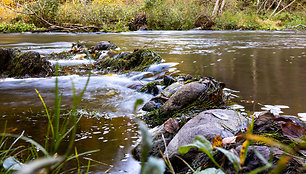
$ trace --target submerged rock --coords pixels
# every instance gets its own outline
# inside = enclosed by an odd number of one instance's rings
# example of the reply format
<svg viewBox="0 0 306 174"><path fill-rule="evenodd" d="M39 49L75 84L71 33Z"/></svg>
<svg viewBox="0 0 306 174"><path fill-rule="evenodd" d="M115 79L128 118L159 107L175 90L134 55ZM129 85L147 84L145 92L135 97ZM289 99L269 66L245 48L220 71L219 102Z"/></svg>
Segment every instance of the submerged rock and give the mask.
<svg viewBox="0 0 306 174"><path fill-rule="evenodd" d="M93 50L94 51L98 51L109 50L113 50L119 47L110 41L102 41L97 44L95 46Z"/></svg>
<svg viewBox="0 0 306 174"><path fill-rule="evenodd" d="M15 50L9 49L1 49L0 53L3 53L0 55L1 59L1 68L0 72L1 72L10 77L43 77L47 76L52 75L53 71L52 66L51 68L51 63L45 59L41 57L39 53L31 51L23 53Z"/></svg>
<svg viewBox="0 0 306 174"><path fill-rule="evenodd" d="M242 129L246 128L247 123L247 119L242 116L236 112L232 110L220 109L213 109L202 112L198 115L193 118L184 125L170 142L167 148L169 153L167 153L170 159L176 155L180 155L177 149L182 146L186 145L192 142L192 140L198 135L203 135L206 139L211 140L215 137L219 135L223 138L227 137L232 136L237 132Z"/></svg>

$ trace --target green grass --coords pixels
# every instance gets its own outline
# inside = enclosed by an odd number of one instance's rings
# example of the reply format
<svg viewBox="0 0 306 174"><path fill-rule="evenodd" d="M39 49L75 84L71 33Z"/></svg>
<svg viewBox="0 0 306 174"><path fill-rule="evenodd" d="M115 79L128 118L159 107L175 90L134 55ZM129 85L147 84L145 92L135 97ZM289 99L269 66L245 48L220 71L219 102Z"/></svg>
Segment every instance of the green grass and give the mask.
<svg viewBox="0 0 306 174"><path fill-rule="evenodd" d="M34 24L20 23L16 23L12 24L4 22L2 23L0 23L0 32L8 32L12 33L23 32L32 31L36 30L43 29L43 28L36 27Z"/></svg>

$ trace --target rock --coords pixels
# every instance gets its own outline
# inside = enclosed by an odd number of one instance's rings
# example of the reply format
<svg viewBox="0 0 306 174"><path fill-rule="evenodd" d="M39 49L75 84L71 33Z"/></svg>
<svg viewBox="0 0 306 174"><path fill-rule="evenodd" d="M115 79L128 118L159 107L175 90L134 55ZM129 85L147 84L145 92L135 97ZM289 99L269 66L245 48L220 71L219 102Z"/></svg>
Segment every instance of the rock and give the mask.
<svg viewBox="0 0 306 174"><path fill-rule="evenodd" d="M150 112L150 111L154 111L153 110L158 108L158 107L157 103L153 101L150 101L146 103L142 108L142 110Z"/></svg>
<svg viewBox="0 0 306 174"><path fill-rule="evenodd" d="M113 50L119 47L117 46L113 43L110 41L102 41L97 44L95 46L93 50L94 51L110 50Z"/></svg>
<svg viewBox="0 0 306 174"><path fill-rule="evenodd" d="M12 49L0 48L0 73L2 73L6 71L12 58L14 57L14 49Z"/></svg>
<svg viewBox="0 0 306 174"><path fill-rule="evenodd" d="M22 53L22 52L12 49L0 49L0 73L2 73L10 77L34 77L47 76L52 75L53 71L52 66L51 68L51 63L44 58L42 58L38 52L35 52L31 51Z"/></svg>
<svg viewBox="0 0 306 174"><path fill-rule="evenodd" d="M165 102L161 108L161 111L164 112L170 112L181 108L188 104L189 104L197 99L200 95L206 88L206 86L200 83L196 82L192 82L187 84L182 87L171 96L167 102Z"/></svg>
<svg viewBox="0 0 306 174"><path fill-rule="evenodd" d="M153 140L152 150L150 154L151 155L157 157L162 157L161 154L165 149L165 145L167 145L171 140L174 136L174 133L170 133L164 129L164 124L163 124L161 125L149 130L150 134L151 133ZM132 154L135 159L139 161L140 161L142 148L141 150L141 144L139 144L133 149L132 150Z"/></svg>
<svg viewBox="0 0 306 174"><path fill-rule="evenodd" d="M174 93L182 87L184 86L184 83L182 82L176 82L172 84L164 89L161 93L164 97L170 98Z"/></svg>
<svg viewBox="0 0 306 174"><path fill-rule="evenodd" d="M149 68L149 66L155 63L160 63L162 59L161 58L158 54L148 49L135 49L133 53L125 54L119 54L118 56L112 57L104 58L95 62L95 66L99 69L107 69L108 73L113 72L119 72L131 70L134 71L143 71Z"/></svg>
<svg viewBox="0 0 306 174"><path fill-rule="evenodd" d="M192 142L192 140L198 135L203 135L206 139L211 140L215 137L222 134L222 131L226 130L234 133L239 131L247 126L247 119L242 116L236 112L232 110L220 109L214 109L210 110L204 111L198 115L190 120L184 125L170 142L168 145L168 154L170 159L176 155L179 155L178 148L182 146L186 145ZM226 139L226 136L221 137ZM222 115L222 117L219 116Z"/></svg>
<svg viewBox="0 0 306 174"><path fill-rule="evenodd" d="M164 75L163 81L165 86L168 86L174 83L176 80L170 76L166 75L165 77Z"/></svg>
<svg viewBox="0 0 306 174"><path fill-rule="evenodd" d="M211 28L215 23L213 19L214 18L209 17L211 16L204 15L200 15L202 16L199 16L195 22L195 26L198 27L199 27L203 30L211 29Z"/></svg>
<svg viewBox="0 0 306 174"><path fill-rule="evenodd" d="M35 77L39 77L43 76L43 77L51 75L53 72L51 65L51 63L45 59L40 57L40 55L38 52L28 51L30 52L21 53L17 54L11 61L6 73L7 74L11 77L21 77L26 76Z"/></svg>

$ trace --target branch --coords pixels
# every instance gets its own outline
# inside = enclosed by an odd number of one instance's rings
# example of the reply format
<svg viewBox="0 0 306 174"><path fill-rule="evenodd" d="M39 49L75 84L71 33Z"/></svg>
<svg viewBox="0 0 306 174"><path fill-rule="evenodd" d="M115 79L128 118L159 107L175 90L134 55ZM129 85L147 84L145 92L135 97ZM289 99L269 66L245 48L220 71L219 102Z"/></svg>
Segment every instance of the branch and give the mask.
<svg viewBox="0 0 306 174"><path fill-rule="evenodd" d="M17 10L13 8L8 6L5 4L1 2L0 3L3 7L4 7L17 13L19 13L29 15L34 15L34 13L28 13L20 11Z"/></svg>
<svg viewBox="0 0 306 174"><path fill-rule="evenodd" d="M296 0L294 0L286 6L281 10L274 15L275 17L277 15L287 8L293 4Z"/></svg>
<svg viewBox="0 0 306 174"><path fill-rule="evenodd" d="M270 16L268 17L270 17L276 12L280 5L282 1L283 0L280 0L277 6Z"/></svg>

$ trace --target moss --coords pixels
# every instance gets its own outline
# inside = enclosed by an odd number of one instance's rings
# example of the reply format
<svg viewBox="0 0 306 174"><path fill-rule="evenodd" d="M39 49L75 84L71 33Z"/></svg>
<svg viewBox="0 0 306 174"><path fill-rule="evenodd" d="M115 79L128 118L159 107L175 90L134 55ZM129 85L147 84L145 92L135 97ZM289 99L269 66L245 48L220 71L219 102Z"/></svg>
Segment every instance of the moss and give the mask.
<svg viewBox="0 0 306 174"><path fill-rule="evenodd" d="M29 52L21 53L16 53L15 57L12 58L7 69L6 74L7 74L11 77L18 77L29 76L33 77L40 76L49 76L53 74L53 69L52 71L51 63L40 57L40 54L36 52L30 51Z"/></svg>
<svg viewBox="0 0 306 174"><path fill-rule="evenodd" d="M127 55L123 54L117 55L119 56L109 57L96 62L95 67L96 65L97 69L103 70L107 69L111 72L123 72L132 70L133 71L143 71L147 69L152 64L161 62L161 57L156 53L148 49L142 49L138 50L134 50L134 52Z"/></svg>
<svg viewBox="0 0 306 174"><path fill-rule="evenodd" d="M160 81L152 81L154 82L150 82L142 87L143 88L141 88L137 91L151 94L155 94L155 96L158 92L158 90L156 86L156 85L160 85L163 83Z"/></svg>
<svg viewBox="0 0 306 174"><path fill-rule="evenodd" d="M147 122L149 124L153 126L155 126L163 124L167 119L172 118L179 118L182 120L186 120L185 117L188 116L195 115L205 110L210 109L220 108L224 106L224 98L221 87L220 86L220 82L219 82L212 78L207 78L211 80L209 81L207 90L201 95L198 99L184 107L173 112L163 112L159 109L150 112L143 116L143 117Z"/></svg>

